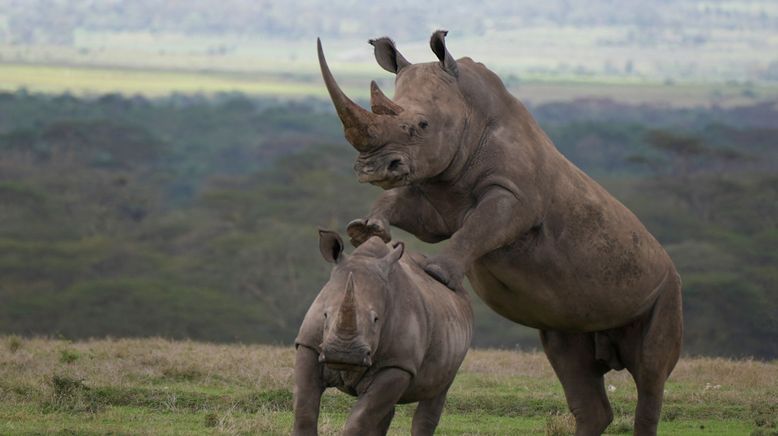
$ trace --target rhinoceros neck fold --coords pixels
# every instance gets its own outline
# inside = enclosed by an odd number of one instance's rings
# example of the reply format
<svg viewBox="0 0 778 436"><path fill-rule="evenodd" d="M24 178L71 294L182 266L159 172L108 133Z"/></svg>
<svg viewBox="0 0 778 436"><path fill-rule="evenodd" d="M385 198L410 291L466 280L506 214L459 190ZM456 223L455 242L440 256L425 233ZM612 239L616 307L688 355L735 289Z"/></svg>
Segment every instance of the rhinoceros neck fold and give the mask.
<svg viewBox="0 0 778 436"><path fill-rule="evenodd" d="M474 171L467 171L477 165L488 146L488 141L491 128L489 124L485 124L482 129L478 130L474 129L470 120L466 120L463 124L463 133L459 136L460 142L457 152L451 160L446 168L433 180L437 182L444 181L456 184L462 177ZM480 132L478 135L469 135L465 132L472 131Z"/></svg>

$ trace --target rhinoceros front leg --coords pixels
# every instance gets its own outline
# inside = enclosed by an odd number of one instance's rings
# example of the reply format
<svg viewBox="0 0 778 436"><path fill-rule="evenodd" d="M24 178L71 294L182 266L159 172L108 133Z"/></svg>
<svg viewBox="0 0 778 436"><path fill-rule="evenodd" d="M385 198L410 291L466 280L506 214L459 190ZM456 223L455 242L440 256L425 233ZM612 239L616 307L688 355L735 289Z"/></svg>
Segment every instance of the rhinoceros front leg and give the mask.
<svg viewBox="0 0 778 436"><path fill-rule="evenodd" d="M426 400L420 401L414 414L412 422L412 436L429 436L433 435L438 425L445 403L447 394L449 387L446 387L443 391L436 396Z"/></svg>
<svg viewBox="0 0 778 436"><path fill-rule="evenodd" d="M384 191L374 203L368 217L354 220L349 223L347 229L352 245L358 246L372 236L379 236L386 242L391 241L390 224L409 232L425 242L435 243L445 239L450 235L443 219L418 189L412 186L406 186Z"/></svg>
<svg viewBox="0 0 778 436"><path fill-rule="evenodd" d="M295 380L294 399L294 425L292 435L297 436L317 435L317 428L320 406L320 399L325 388L322 365L318 361L318 356L317 352L305 346L301 345L297 347L294 371Z"/></svg>
<svg viewBox="0 0 778 436"><path fill-rule="evenodd" d="M424 268L428 273L453 290L462 290L462 281L465 274L475 260L490 252L515 241L534 224L535 214L527 205L525 201L520 201L520 195L500 185L490 185L480 197L477 205L467 213L461 226L452 236L449 244L437 255L430 258Z"/></svg>
<svg viewBox="0 0 778 436"><path fill-rule="evenodd" d="M389 415L393 413L394 407L408 387L411 377L410 373L394 367L382 370L376 374L372 382L365 392L360 395L349 416L342 434L346 436L369 435L381 436L387 432Z"/></svg>

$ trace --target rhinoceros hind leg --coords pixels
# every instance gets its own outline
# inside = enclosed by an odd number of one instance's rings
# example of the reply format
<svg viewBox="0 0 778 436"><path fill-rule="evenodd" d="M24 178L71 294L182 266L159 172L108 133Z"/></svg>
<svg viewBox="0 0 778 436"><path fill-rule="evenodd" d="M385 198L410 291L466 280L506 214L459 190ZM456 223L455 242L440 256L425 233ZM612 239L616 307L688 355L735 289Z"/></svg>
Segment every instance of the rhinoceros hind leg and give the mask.
<svg viewBox="0 0 778 436"><path fill-rule="evenodd" d="M426 400L420 401L413 416L412 425L412 436L428 436L433 435L438 424L445 404L448 388L448 387L436 396Z"/></svg>
<svg viewBox="0 0 778 436"><path fill-rule="evenodd" d="M671 279L660 294L653 308L646 316L631 324L622 328L622 336L618 342L619 353L626 367L636 381L638 394L638 401L635 414L635 436L656 435L661 412L665 382L678 360L681 349L683 330L681 292L680 280L674 273Z"/></svg>
<svg viewBox="0 0 778 436"><path fill-rule="evenodd" d="M576 436L601 435L613 419L613 413L604 386L603 375L609 368L597 361L595 354L594 333L566 333L554 331L541 331L540 335L544 350L551 364L563 387L568 405L575 418L576 424Z"/></svg>

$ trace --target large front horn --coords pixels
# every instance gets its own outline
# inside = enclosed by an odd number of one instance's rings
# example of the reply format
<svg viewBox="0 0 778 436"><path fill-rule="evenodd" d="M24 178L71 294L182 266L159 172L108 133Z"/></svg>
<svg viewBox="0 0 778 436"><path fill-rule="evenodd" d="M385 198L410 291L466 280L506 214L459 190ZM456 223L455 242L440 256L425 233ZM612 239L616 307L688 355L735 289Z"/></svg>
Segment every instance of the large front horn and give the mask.
<svg viewBox="0 0 778 436"><path fill-rule="evenodd" d="M374 146L378 145L376 127L371 127L379 122L379 115L373 113L362 108L347 97L340 88L334 78L328 66L324 56L321 41L317 38L318 57L323 78L338 115L343 124L346 138L358 151L368 151Z"/></svg>
<svg viewBox="0 0 778 436"><path fill-rule="evenodd" d="M354 288L354 282L352 273L349 273L345 294L338 312L337 328L336 329L337 334L342 337L353 337L357 335L357 323L356 302Z"/></svg>

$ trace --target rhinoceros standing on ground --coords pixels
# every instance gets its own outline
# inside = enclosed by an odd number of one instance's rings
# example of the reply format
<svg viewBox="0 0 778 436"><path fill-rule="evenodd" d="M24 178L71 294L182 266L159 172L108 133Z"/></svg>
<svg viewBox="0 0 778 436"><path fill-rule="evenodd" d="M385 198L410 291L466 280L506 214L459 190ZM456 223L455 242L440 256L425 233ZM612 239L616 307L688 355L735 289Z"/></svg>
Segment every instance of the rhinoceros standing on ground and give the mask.
<svg viewBox="0 0 778 436"><path fill-rule="evenodd" d="M431 47L439 62L410 64L387 37L371 41L378 64L397 76L394 101L384 95L374 81L371 85L371 112L359 107L341 91L328 68L319 41L319 59L325 83L345 129L345 137L359 152L355 167L359 180L385 188L366 218L353 221L347 231L356 245L373 234L390 241L389 225L397 226L428 242L449 241L438 255L429 259L424 269L454 289L466 274L478 295L499 314L518 323L540 329L544 349L564 388L569 407L575 416L578 435L600 434L613 419L603 382L603 374L611 369L627 368L637 382L638 396L634 433L641 435L655 435L660 414L664 385L679 356L682 339L681 281L670 258L634 214L559 153L522 104L508 92L498 77L483 65L465 57L455 61L445 46L445 31L437 31L431 37Z"/></svg>
<svg viewBox="0 0 778 436"><path fill-rule="evenodd" d="M334 264L331 276L307 312L296 341L294 408L295 412L294 435L316 435L321 394L326 387L335 387L358 398L347 420L343 435L386 435L397 403L419 402L412 423L412 435L431 435L437 426L449 387L468 350L472 333L472 311L466 291L453 292L429 276L419 265L423 257L403 253L403 243L391 247L376 237L369 239L348 256L344 253L341 238L334 232L320 231L320 246L323 257Z"/></svg>

